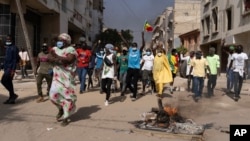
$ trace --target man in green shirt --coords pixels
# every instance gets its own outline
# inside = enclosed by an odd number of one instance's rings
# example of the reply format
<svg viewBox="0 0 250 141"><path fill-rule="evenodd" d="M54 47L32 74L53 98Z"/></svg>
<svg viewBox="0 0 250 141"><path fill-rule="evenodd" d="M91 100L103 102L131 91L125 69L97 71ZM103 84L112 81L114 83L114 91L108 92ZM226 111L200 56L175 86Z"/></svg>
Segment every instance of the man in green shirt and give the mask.
<svg viewBox="0 0 250 141"><path fill-rule="evenodd" d="M121 92L121 96L125 96L124 95L126 88L126 79L128 67L128 53L127 55L128 50L127 47L123 47L122 52L122 54L118 57L119 71L119 77Z"/></svg>
<svg viewBox="0 0 250 141"><path fill-rule="evenodd" d="M216 85L217 77L217 75L219 75L220 62L220 58L219 56L215 54L215 48L210 48L209 50L209 54L206 58L208 63L208 65L210 69L210 75L208 75L207 88L208 93L208 97L214 96L214 89Z"/></svg>

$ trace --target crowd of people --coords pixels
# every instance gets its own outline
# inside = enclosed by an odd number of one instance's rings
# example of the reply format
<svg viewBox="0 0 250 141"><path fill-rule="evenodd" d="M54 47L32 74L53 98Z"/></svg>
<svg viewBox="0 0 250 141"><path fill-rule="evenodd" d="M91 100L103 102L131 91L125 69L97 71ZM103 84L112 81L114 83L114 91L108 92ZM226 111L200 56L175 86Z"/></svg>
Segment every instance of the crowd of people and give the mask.
<svg viewBox="0 0 250 141"><path fill-rule="evenodd" d="M201 51L192 51L188 53L184 52L179 52L175 49L168 51L161 42L154 46L145 48L144 34L142 31L142 45L139 49L137 43L130 44L119 32L119 34L123 42L120 49L109 43L103 44L99 41L90 48L83 39L79 43L72 47L71 37L65 33L60 34L54 47L50 49L46 43L42 43L41 51L38 55L36 68L34 72L36 76L38 97L36 101L39 103L44 101L44 96L42 92L42 83L44 78L47 83L47 95L52 103L58 108L58 113L56 117L56 121L62 121L63 126L68 125L68 119L75 111L76 107L75 103L77 99L76 85L75 78L77 75L80 83L79 94L84 94L89 89L94 87L92 76L97 83L96 87L100 87L100 93L105 93L106 97L104 103L105 107L110 104L110 98L112 90L120 90L121 103L126 99L127 88L131 91L130 97L133 102L138 99L138 82L142 81L142 95L146 94L146 88L150 88L150 94L156 93L157 98L163 98L164 87L165 83L170 85L170 94L173 94L173 84L179 68L179 62L184 61L188 62L186 68L187 82L187 90L194 93L194 100L197 101L203 96L204 78L208 77L207 86L207 97L214 97L214 89L216 86L217 77L220 73L220 57L215 53L216 49L212 47L209 50L209 54L205 57ZM240 98L240 93L243 81L243 77L247 72L247 65L246 61L248 58L245 52L243 54L243 48L240 44L239 46L230 46L228 51L227 80L227 93L231 93L234 87L234 99L237 100ZM14 45L10 36L6 37L6 54L3 67L4 73L1 80L2 84L9 92L9 97L3 104L14 104L18 96L14 91L12 80L18 63L25 65L29 59L27 54L23 48L20 53L18 48ZM22 76L27 77L26 69L22 68Z"/></svg>

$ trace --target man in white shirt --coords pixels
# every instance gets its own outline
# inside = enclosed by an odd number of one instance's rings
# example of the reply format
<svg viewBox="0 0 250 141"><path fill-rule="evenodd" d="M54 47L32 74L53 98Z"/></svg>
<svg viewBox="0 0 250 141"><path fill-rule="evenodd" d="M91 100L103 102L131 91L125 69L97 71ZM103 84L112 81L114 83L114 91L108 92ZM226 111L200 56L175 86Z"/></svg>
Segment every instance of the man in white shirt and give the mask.
<svg viewBox="0 0 250 141"><path fill-rule="evenodd" d="M19 53L20 59L21 57L20 63L20 67L22 75L22 78L28 77L28 74L26 69L28 61L29 61L29 57L27 52L23 47Z"/></svg>
<svg viewBox="0 0 250 141"><path fill-rule="evenodd" d="M240 94L242 86L244 73L245 73L245 76L248 71L246 70L248 69L247 62L248 58L247 54L243 52L243 47L242 45L238 45L235 50L237 52L233 54L231 60L229 67L230 70L232 67L233 66L234 80L234 99L236 102L240 98ZM235 64L233 65L231 64Z"/></svg>
<svg viewBox="0 0 250 141"><path fill-rule="evenodd" d="M153 80L153 76L152 72L154 59L154 56L151 50L152 49L146 49L146 53L142 58L141 62L143 65L141 71L142 69L142 78L143 86L143 90L142 94L145 94L145 88L147 84L149 88L150 84L151 86L151 94L153 91L154 85Z"/></svg>
<svg viewBox="0 0 250 141"><path fill-rule="evenodd" d="M233 81L234 83L233 78L234 78L233 73L233 68L232 70L233 66L230 70L229 67L230 63L232 59L232 55L234 54L234 46L230 46L229 48L229 52L227 52L228 56L227 69L226 71L227 75L227 93L230 93L233 87Z"/></svg>

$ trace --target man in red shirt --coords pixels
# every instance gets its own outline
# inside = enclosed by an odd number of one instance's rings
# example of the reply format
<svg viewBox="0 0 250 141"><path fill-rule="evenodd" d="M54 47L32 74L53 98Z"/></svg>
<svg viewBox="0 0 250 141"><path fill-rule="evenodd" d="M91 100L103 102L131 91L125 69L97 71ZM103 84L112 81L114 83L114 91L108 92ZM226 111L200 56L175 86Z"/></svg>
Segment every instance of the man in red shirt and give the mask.
<svg viewBox="0 0 250 141"><path fill-rule="evenodd" d="M86 76L90 60L91 56L91 54L90 49L89 51L86 43L87 42L81 42L79 46L76 51L77 51L78 54L77 59L78 61L77 66L77 70L79 78L80 84L80 94L81 94L85 91L86 87L85 80L86 80Z"/></svg>

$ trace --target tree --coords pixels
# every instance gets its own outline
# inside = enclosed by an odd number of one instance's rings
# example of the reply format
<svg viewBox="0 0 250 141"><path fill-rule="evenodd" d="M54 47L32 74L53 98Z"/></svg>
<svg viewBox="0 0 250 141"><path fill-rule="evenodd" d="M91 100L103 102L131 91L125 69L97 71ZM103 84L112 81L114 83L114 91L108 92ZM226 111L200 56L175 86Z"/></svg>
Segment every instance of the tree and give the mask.
<svg viewBox="0 0 250 141"><path fill-rule="evenodd" d="M122 40L119 35L117 29L107 29L107 30L101 33L96 36L96 41L100 40L103 46L104 45L108 43L110 43L114 45L115 46L120 47L121 45ZM130 30L121 30L121 33L126 40L130 43L133 41L133 37Z"/></svg>

